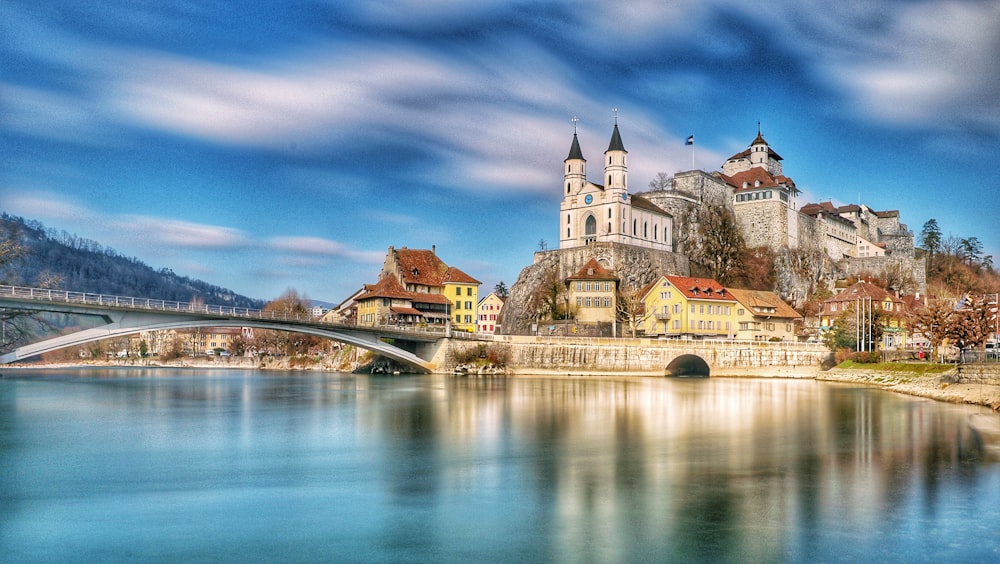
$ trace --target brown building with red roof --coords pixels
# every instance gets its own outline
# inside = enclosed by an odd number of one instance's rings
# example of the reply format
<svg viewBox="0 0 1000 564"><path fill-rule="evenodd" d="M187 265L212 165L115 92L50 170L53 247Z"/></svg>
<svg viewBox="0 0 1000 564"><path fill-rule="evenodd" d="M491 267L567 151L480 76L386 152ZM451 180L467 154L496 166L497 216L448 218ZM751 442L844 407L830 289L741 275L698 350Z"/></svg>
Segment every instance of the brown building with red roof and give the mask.
<svg viewBox="0 0 1000 564"><path fill-rule="evenodd" d="M390 246L377 284L366 285L364 293L356 298L358 324L370 326L385 324L447 326L464 331L475 331L479 281L457 268L446 264L437 256L435 247L429 250L423 249L394 248Z"/></svg>

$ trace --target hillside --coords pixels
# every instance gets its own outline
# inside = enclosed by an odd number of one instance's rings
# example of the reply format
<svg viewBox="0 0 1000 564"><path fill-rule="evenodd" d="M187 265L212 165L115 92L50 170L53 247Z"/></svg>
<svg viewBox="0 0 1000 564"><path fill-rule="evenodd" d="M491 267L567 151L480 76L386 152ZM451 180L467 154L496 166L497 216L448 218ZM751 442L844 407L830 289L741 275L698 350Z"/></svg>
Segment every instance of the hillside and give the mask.
<svg viewBox="0 0 1000 564"><path fill-rule="evenodd" d="M94 241L65 232L47 228L39 222L0 213L0 241L12 240L22 248L22 256L10 262L0 274L0 283L28 286L50 285L55 288L92 293L143 297L184 302L199 301L207 304L254 308L262 308L265 301L247 297L200 280L178 275L168 269L156 270L137 259L123 256L113 249L105 247Z"/></svg>

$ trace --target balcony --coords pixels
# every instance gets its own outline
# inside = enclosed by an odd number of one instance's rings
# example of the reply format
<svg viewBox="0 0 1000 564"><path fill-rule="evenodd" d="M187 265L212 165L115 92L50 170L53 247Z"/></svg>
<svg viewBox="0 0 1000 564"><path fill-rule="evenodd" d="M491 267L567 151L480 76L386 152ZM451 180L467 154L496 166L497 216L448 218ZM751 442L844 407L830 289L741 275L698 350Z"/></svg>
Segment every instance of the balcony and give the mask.
<svg viewBox="0 0 1000 564"><path fill-rule="evenodd" d="M658 312L654 314L655 319L659 321L667 321L671 319L671 314L668 312Z"/></svg>

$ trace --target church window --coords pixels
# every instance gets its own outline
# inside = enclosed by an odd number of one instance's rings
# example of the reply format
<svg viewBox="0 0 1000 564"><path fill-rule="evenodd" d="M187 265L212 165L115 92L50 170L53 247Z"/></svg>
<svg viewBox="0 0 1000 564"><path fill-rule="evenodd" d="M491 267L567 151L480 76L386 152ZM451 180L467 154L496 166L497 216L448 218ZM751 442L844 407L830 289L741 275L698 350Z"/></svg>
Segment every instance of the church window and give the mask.
<svg viewBox="0 0 1000 564"><path fill-rule="evenodd" d="M567 234L567 238L570 238L570 229L568 226L566 232Z"/></svg>
<svg viewBox="0 0 1000 564"><path fill-rule="evenodd" d="M654 240L658 240L658 225L654 225Z"/></svg>
<svg viewBox="0 0 1000 564"><path fill-rule="evenodd" d="M643 238L648 239L648 223L644 221L643 230Z"/></svg>
<svg viewBox="0 0 1000 564"><path fill-rule="evenodd" d="M608 218L610 219L612 216L612 212L611 208L608 208Z"/></svg>
<svg viewBox="0 0 1000 564"><path fill-rule="evenodd" d="M566 190L567 194L569 194L571 190L570 189L570 184L568 181L566 184Z"/></svg>
<svg viewBox="0 0 1000 564"><path fill-rule="evenodd" d="M567 164L567 173L571 172L572 170L572 168L570 164Z"/></svg>
<svg viewBox="0 0 1000 564"><path fill-rule="evenodd" d="M611 224L610 221L607 225L607 233L611 234Z"/></svg>
<svg viewBox="0 0 1000 564"><path fill-rule="evenodd" d="M637 220L634 219L633 222L633 236L637 235Z"/></svg>
<svg viewBox="0 0 1000 564"><path fill-rule="evenodd" d="M612 179L611 175L608 175L607 180L607 185L610 186L612 182L611 177Z"/></svg>
<svg viewBox="0 0 1000 564"><path fill-rule="evenodd" d="M592 215L588 215L588 216L585 222L585 236L591 236L596 234L596 221Z"/></svg>

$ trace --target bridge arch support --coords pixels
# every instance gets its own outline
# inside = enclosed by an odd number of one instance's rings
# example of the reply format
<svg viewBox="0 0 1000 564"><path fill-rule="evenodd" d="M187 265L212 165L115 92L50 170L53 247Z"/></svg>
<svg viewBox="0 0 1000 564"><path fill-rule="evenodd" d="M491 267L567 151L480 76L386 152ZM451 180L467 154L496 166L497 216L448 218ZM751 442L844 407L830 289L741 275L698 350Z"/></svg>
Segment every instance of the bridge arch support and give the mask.
<svg viewBox="0 0 1000 564"><path fill-rule="evenodd" d="M413 353L383 341L378 334L342 328L335 328L249 319L201 319L181 314L167 314L155 312L112 312L105 316L111 323L98 327L77 332L23 346L0 356L0 364L6 364L47 352L109 338L129 335L149 331L206 327L249 327L314 335L353 345L376 352L400 363L414 368L417 372L431 372L433 367L428 361Z"/></svg>
<svg viewBox="0 0 1000 564"><path fill-rule="evenodd" d="M710 376L710 368L708 364L702 357L692 354L682 354L671 361L665 368L665 376L706 378Z"/></svg>

